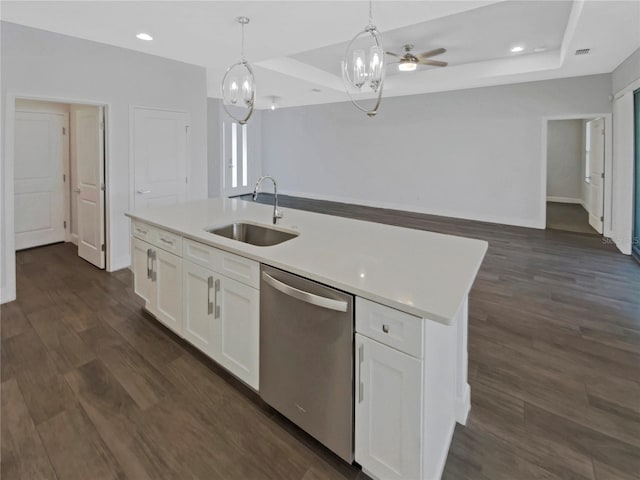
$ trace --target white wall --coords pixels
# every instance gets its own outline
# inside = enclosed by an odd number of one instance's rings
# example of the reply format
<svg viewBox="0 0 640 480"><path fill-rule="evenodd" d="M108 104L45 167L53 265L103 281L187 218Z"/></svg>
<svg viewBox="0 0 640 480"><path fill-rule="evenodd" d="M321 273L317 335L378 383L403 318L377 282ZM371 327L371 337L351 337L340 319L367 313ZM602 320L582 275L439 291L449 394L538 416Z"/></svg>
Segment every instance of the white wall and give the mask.
<svg viewBox="0 0 640 480"><path fill-rule="evenodd" d="M612 93L617 93L640 78L640 48L639 48L616 68L612 73Z"/></svg>
<svg viewBox="0 0 640 480"><path fill-rule="evenodd" d="M189 198L203 198L207 196L206 87L206 73L204 68L111 46L8 23L1 22L2 56L1 74L2 92L2 146L7 145L4 138L7 94L39 97L80 103L89 100L108 104L108 140L107 195L109 206L110 235L107 242L111 251L111 270L129 265L129 220L123 215L129 208L130 193L129 174L129 109L131 105L184 110L191 114L191 137L189 169ZM12 276L7 249L2 247L3 300L8 298L6 276ZM6 247L4 224L6 204L3 200L2 243ZM3 174L5 150L3 146L2 154Z"/></svg>
<svg viewBox="0 0 640 480"><path fill-rule="evenodd" d="M221 99L207 98L207 145L208 167L208 196L211 198L220 196L221 192L221 181L220 177L221 167L220 163L221 159L221 142L222 138L221 131L222 127L221 118Z"/></svg>
<svg viewBox="0 0 640 480"><path fill-rule="evenodd" d="M283 191L303 196L333 199L355 203L392 207L457 217L544 228L545 177L542 162L542 118L546 116L563 116L611 112L611 75L591 76L405 97L385 98L377 118L369 118L347 103L281 109L263 117L263 173L275 175Z"/></svg>
<svg viewBox="0 0 640 480"><path fill-rule="evenodd" d="M583 169L582 162L583 143L582 138L582 120L553 120L548 122L547 141L547 198L551 201L572 201L579 204L582 200Z"/></svg>

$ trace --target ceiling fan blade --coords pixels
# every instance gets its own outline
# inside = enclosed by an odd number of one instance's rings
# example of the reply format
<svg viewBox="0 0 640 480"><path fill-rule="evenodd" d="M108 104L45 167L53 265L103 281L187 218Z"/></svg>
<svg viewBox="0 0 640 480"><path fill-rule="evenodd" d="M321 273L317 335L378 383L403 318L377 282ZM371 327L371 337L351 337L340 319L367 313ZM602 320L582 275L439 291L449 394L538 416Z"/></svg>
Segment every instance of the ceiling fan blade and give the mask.
<svg viewBox="0 0 640 480"><path fill-rule="evenodd" d="M439 48L433 50L418 54L417 57L424 59L442 54L446 52L446 48Z"/></svg>
<svg viewBox="0 0 640 480"><path fill-rule="evenodd" d="M446 67L448 64L447 62L432 60L420 60L418 63L422 65L426 65L442 67Z"/></svg>
<svg viewBox="0 0 640 480"><path fill-rule="evenodd" d="M388 51L384 53L386 53L386 54L397 57L401 57L401 55L391 52Z"/></svg>

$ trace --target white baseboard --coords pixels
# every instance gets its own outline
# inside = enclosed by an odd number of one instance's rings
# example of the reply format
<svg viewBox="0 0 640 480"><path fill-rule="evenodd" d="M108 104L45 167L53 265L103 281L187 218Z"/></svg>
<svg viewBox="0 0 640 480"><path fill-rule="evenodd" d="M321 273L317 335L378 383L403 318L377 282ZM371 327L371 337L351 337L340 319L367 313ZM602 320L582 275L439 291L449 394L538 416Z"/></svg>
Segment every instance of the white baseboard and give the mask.
<svg viewBox="0 0 640 480"><path fill-rule="evenodd" d="M13 301L16 300L16 293L15 289L11 290L5 287L4 288L0 287L0 304L8 303Z"/></svg>
<svg viewBox="0 0 640 480"><path fill-rule="evenodd" d="M544 229L546 226L540 226L540 222L533 219L527 220L516 218L488 215L481 215L464 213L438 209L425 208L414 205L371 201L348 197L299 192L288 190L278 192L284 195L310 199L321 200L380 208L398 210L431 215L484 222L532 228Z"/></svg>
<svg viewBox="0 0 640 480"><path fill-rule="evenodd" d="M466 425L467 419L471 408L470 391L470 385L467 383L464 389L463 395L456 398L455 415L456 421L462 425Z"/></svg>
<svg viewBox="0 0 640 480"><path fill-rule="evenodd" d="M107 270L107 271L112 272L120 270L126 268L130 268L131 262L131 258L128 256L124 257L112 260L110 265L108 265Z"/></svg>
<svg viewBox="0 0 640 480"><path fill-rule="evenodd" d="M560 203L575 204L583 204L583 200L580 198L563 197L559 196L547 196L547 201L550 202Z"/></svg>
<svg viewBox="0 0 640 480"><path fill-rule="evenodd" d="M77 246L78 244L78 235L73 233L70 236L70 241Z"/></svg>

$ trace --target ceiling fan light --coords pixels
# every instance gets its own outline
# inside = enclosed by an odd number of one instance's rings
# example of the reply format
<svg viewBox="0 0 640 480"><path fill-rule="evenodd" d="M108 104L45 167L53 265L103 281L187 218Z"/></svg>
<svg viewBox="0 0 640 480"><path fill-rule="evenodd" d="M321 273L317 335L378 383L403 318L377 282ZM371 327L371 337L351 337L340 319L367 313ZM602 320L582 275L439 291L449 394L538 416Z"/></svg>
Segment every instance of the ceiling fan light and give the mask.
<svg viewBox="0 0 640 480"><path fill-rule="evenodd" d="M398 70L401 71L406 72L415 71L417 67L417 64L413 62L401 62L398 66Z"/></svg>

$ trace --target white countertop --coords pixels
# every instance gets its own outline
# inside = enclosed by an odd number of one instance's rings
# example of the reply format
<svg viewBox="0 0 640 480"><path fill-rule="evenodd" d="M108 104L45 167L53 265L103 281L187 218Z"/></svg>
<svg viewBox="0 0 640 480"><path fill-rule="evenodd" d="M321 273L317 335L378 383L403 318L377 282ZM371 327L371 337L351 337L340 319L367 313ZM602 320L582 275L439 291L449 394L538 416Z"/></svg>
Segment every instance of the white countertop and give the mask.
<svg viewBox="0 0 640 480"><path fill-rule="evenodd" d="M278 245L266 247L255 246L209 233L203 229L242 221L272 226L272 206L236 199L215 198L176 205L135 211L126 215L195 240L311 279L420 317L450 324L467 296L489 245L484 241L368 222L286 208L282 209L284 216L279 222L277 228L297 231L299 236Z"/></svg>

